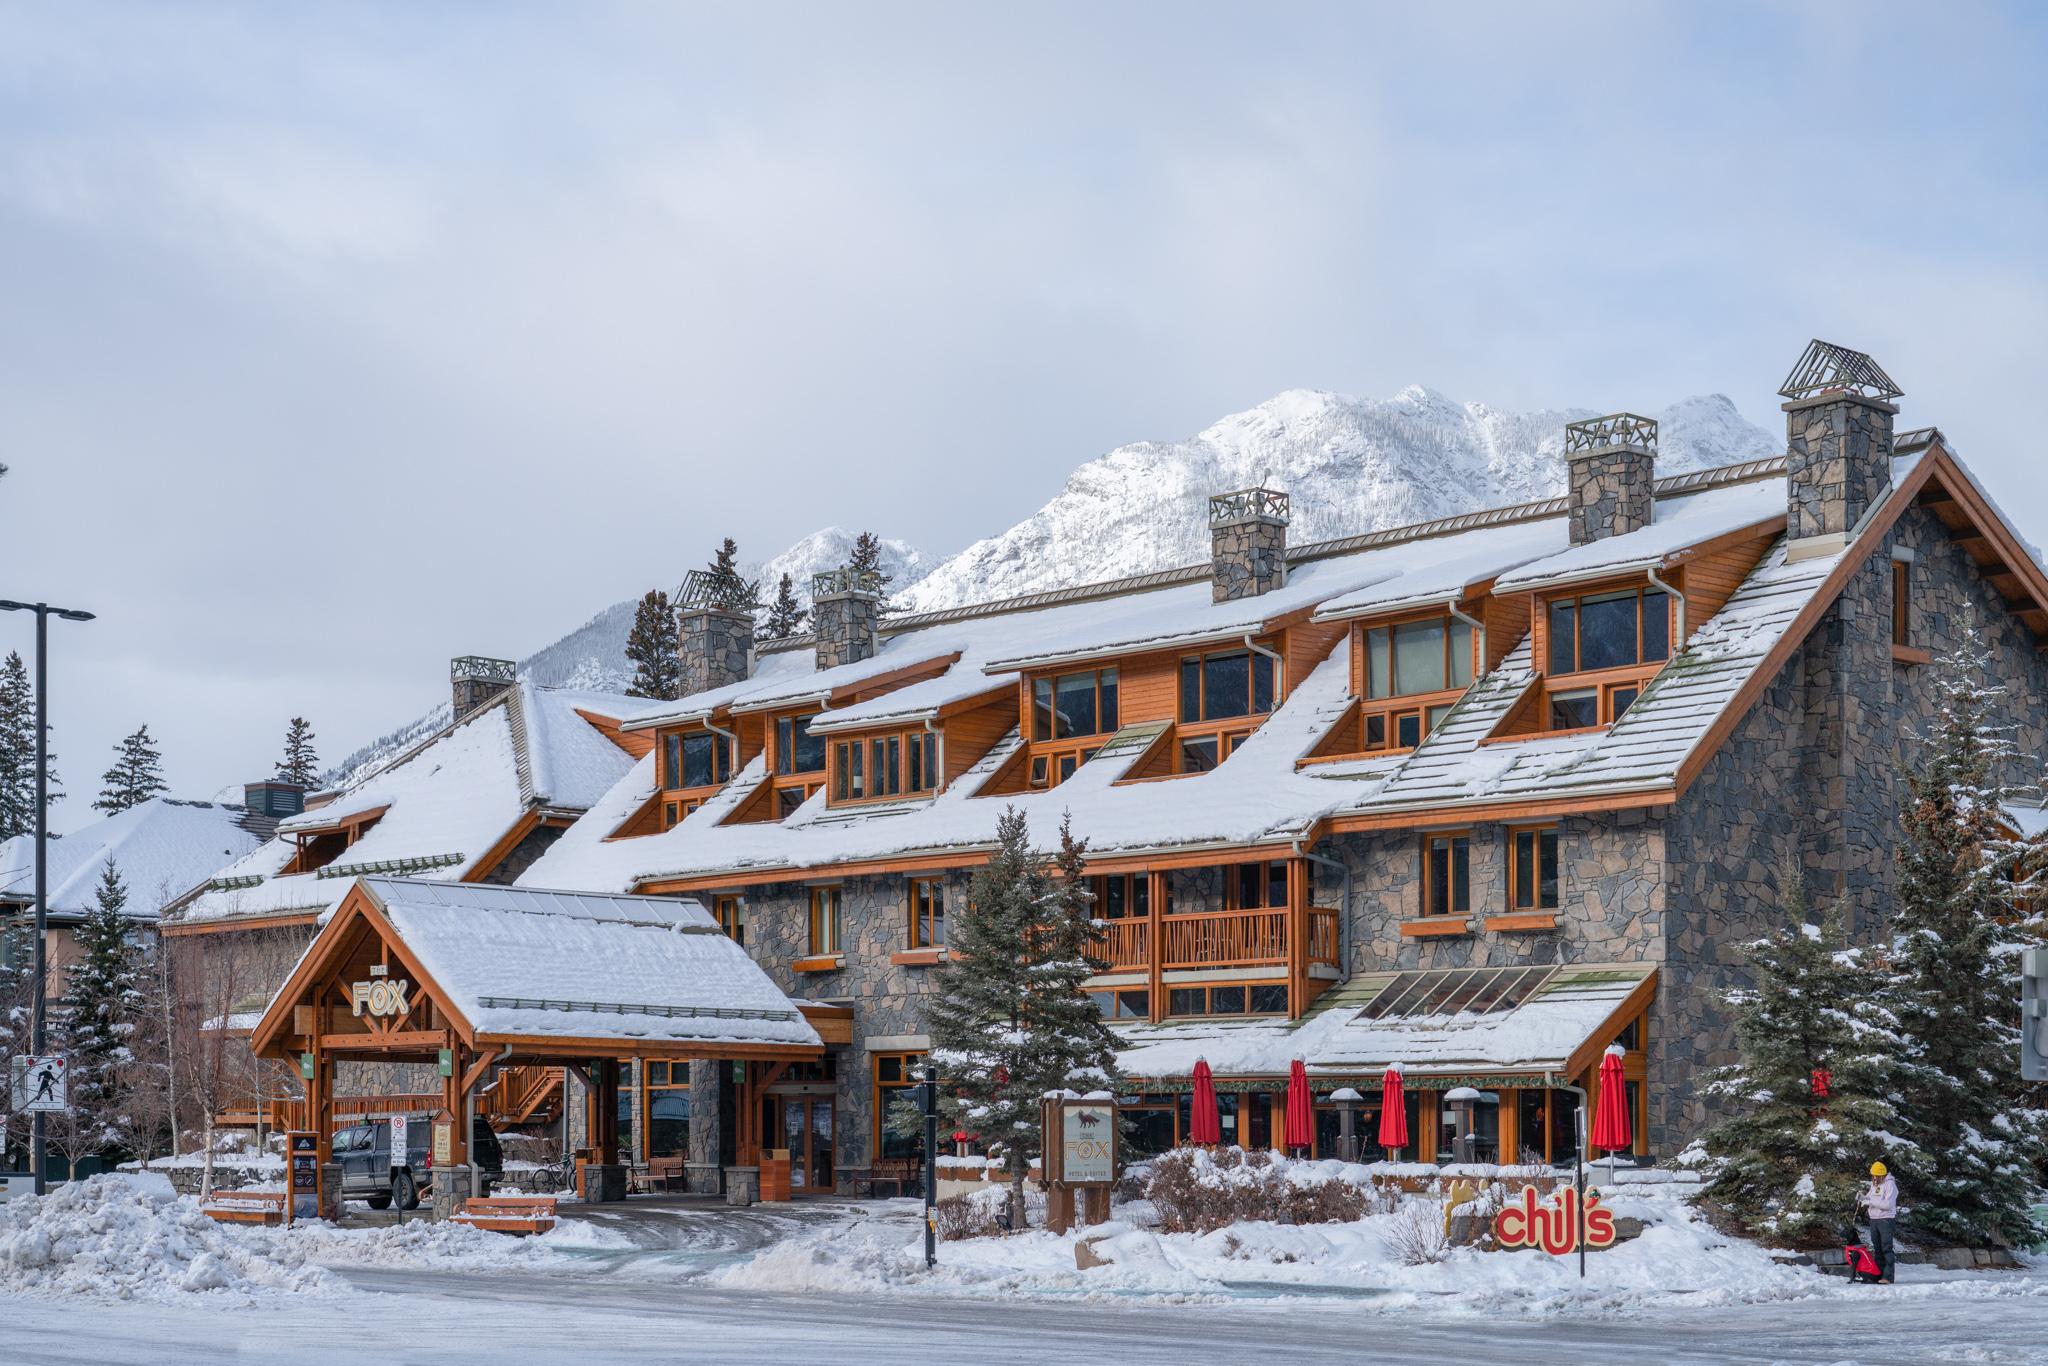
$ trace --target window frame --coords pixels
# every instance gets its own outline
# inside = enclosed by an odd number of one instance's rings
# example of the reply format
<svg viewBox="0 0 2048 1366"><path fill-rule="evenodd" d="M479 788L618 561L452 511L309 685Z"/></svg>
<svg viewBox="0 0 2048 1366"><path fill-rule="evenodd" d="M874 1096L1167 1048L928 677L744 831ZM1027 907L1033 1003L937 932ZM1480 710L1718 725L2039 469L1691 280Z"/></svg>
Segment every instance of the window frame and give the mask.
<svg viewBox="0 0 2048 1366"><path fill-rule="evenodd" d="M1164 985L1166 1010L1163 1019L1192 1019L1215 1018L1226 1019L1287 1017L1290 1013L1286 1000L1288 989L1286 980L1269 978L1221 982L1173 983ZM1259 989L1276 990L1282 994L1282 1003L1277 1009L1257 1011L1252 1010L1253 993ZM1243 1010L1220 1012L1215 1010L1215 993L1220 990L1242 992ZM1193 1012L1178 1012L1173 1009L1175 997L1195 993L1201 996L1203 1009Z"/></svg>
<svg viewBox="0 0 2048 1366"><path fill-rule="evenodd" d="M1419 839L1420 873L1420 917L1433 920L1469 919L1471 914L1471 833L1470 829L1426 832ZM1433 845L1446 843L1445 868L1453 883L1444 898L1444 910L1432 909L1437 899L1433 866ZM1464 854L1461 885L1458 853L1462 844ZM1457 904L1462 895L1464 905Z"/></svg>
<svg viewBox="0 0 2048 1366"><path fill-rule="evenodd" d="M943 788L944 773L941 766L942 732L928 731L920 726L832 737L827 743L827 775L820 785L827 789L829 807L934 796ZM861 784L858 793L852 789L855 779Z"/></svg>
<svg viewBox="0 0 2048 1366"><path fill-rule="evenodd" d="M1891 644L1896 647L1911 648L1912 609L1911 600L1911 559L1895 556L1891 562L1892 597L1891 620Z"/></svg>
<svg viewBox="0 0 2048 1366"><path fill-rule="evenodd" d="M1553 911L1559 909L1562 898L1560 827L1555 824L1528 826L1510 826L1505 833L1507 864L1506 910L1510 913ZM1534 889L1522 887L1521 847L1524 840L1529 843L1531 875ZM1550 898L1547 902L1543 899L1545 848L1547 842L1548 847Z"/></svg>
<svg viewBox="0 0 2048 1366"><path fill-rule="evenodd" d="M1646 582L1609 583L1579 585L1573 590L1540 597L1537 609L1546 632L1541 666L1546 677L1555 678L1583 675L1601 675L1627 670L1650 670L1646 678L1669 662L1672 654L1675 601L1673 594ZM1583 632L1584 606L1588 599L1601 600L1625 593L1635 594L1635 661L1594 667L1584 666ZM1650 594L1663 598L1664 619L1664 653L1654 657L1644 657L1644 603ZM1570 668L1557 668L1556 606L1569 602L1572 606L1572 651Z"/></svg>
<svg viewBox="0 0 2048 1366"><path fill-rule="evenodd" d="M920 1084L921 1078L917 1075L926 1063L929 1055L927 1051L892 1051L871 1053L870 1073L873 1123L873 1153L882 1160L903 1160L886 1154L886 1146L890 1137L887 1132L889 1104L895 1095ZM884 1061L895 1062L900 1080L886 1083L882 1078ZM903 1140L920 1149L923 1145L921 1133ZM908 1159L922 1163L928 1156Z"/></svg>
<svg viewBox="0 0 2048 1366"><path fill-rule="evenodd" d="M702 804L702 798L718 791L731 781L736 758L732 738L702 726L662 731L658 742L662 798L679 800L683 807L681 814L685 816ZM707 783L689 784L682 781L688 769L687 752L690 740L705 739L712 745L711 770L714 779Z"/></svg>
<svg viewBox="0 0 2048 1366"><path fill-rule="evenodd" d="M744 946L748 914L746 898L739 894L718 894L713 897L713 913L722 933L739 945Z"/></svg>
<svg viewBox="0 0 2048 1366"><path fill-rule="evenodd" d="M1229 646L1180 654L1176 660L1174 682L1176 719L1183 734L1241 728L1248 720L1254 728L1283 704L1287 690L1282 663L1242 643ZM1247 659L1247 711L1220 717L1208 715L1207 685L1209 660L1241 655ZM1186 715L1186 667L1196 662L1196 716ZM1268 674L1267 707L1262 711L1257 708L1261 664ZM1269 639L1256 642L1263 650L1278 654Z"/></svg>
<svg viewBox="0 0 2048 1366"><path fill-rule="evenodd" d="M1021 733L1028 735L1032 746L1049 745L1064 746L1068 744L1113 735L1121 726L1121 670L1118 664L1104 664L1089 668L1034 674L1026 680L1023 689L1024 718ZM1086 733L1058 734L1058 704L1061 680L1085 676L1092 677L1093 709L1097 729ZM1039 694L1041 684L1047 689L1049 704L1041 714ZM1048 734L1039 734L1040 715L1047 719ZM1114 723L1104 725L1106 713L1116 712ZM1103 705L1105 694L1114 700L1108 706ZM1110 676L1105 689L1105 675Z"/></svg>
<svg viewBox="0 0 2048 1366"><path fill-rule="evenodd" d="M1358 734L1359 754L1409 753L1427 739L1481 676L1480 631L1440 608L1355 623L1352 644L1354 660L1353 692L1359 703ZM1426 621L1444 622L1444 676L1447 681L1454 676L1452 664L1460 627L1470 656L1466 683L1425 692L1403 693L1392 691L1398 671L1398 628ZM1382 631L1387 639L1387 693L1380 695L1373 686L1372 636ZM1404 723L1413 723L1413 739L1402 735Z"/></svg>
<svg viewBox="0 0 2048 1366"><path fill-rule="evenodd" d="M807 956L815 958L842 955L843 884L834 884L809 887L809 948Z"/></svg>
<svg viewBox="0 0 2048 1366"><path fill-rule="evenodd" d="M911 949L942 949L946 947L945 928L945 879L941 877L913 877L908 880L907 894L908 904L907 947ZM927 914L927 904L933 909Z"/></svg>

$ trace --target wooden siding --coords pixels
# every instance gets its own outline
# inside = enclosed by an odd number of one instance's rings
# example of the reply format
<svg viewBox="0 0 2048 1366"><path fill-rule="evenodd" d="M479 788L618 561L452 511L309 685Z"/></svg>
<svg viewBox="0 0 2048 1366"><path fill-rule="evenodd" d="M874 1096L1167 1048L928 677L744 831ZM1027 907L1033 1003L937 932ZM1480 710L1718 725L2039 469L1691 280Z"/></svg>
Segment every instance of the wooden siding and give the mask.
<svg viewBox="0 0 2048 1366"><path fill-rule="evenodd" d="M1007 693L950 717L942 723L944 738L942 783L948 786L961 777L1017 725L1013 699Z"/></svg>
<svg viewBox="0 0 2048 1366"><path fill-rule="evenodd" d="M1684 565L1676 584L1686 596L1687 630L1696 630L1717 614L1778 538L1774 532L1712 551Z"/></svg>
<svg viewBox="0 0 2048 1366"><path fill-rule="evenodd" d="M576 714L597 730L608 740L637 761L653 751L655 741L651 733L644 731L627 732L621 729L619 720L576 707Z"/></svg>
<svg viewBox="0 0 2048 1366"><path fill-rule="evenodd" d="M1283 643L1278 651L1285 661L1282 697L1289 696L1331 652L1350 629L1346 623L1316 623L1304 621L1288 628L1283 634Z"/></svg>
<svg viewBox="0 0 2048 1366"><path fill-rule="evenodd" d="M1474 613L1486 624L1485 672L1493 672L1531 629L1533 593L1512 593L1504 596L1489 594L1479 611Z"/></svg>

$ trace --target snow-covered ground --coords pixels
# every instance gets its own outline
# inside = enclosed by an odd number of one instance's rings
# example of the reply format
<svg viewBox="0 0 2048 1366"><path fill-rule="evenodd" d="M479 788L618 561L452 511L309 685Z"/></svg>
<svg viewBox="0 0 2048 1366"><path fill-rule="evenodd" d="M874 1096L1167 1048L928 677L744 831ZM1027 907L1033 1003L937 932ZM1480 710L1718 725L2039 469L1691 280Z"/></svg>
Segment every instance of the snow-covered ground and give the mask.
<svg viewBox="0 0 2048 1366"><path fill-rule="evenodd" d="M1212 1234L1161 1234L1142 1203L1119 1206L1116 1224L1084 1233L1111 1265L1077 1271L1073 1236L1031 1233L942 1244L938 1271L922 1268L920 1211L913 1202L817 1203L741 1212L677 1199L582 1211L545 1238L518 1240L420 1221L370 1229L219 1227L149 1178L103 1178L0 1206L0 1362L329 1361L335 1344L371 1329L394 1361L755 1360L762 1351L812 1350L846 1361L896 1361L911 1353L980 1362L1089 1352L1114 1331L1120 1359L1185 1361L1226 1342L1284 1348L1304 1361L1455 1354L1472 1333L1515 1333L1528 1361L1580 1360L1594 1341L1652 1360L2040 1361L2048 1268L1966 1274L1903 1266L1897 1287L1854 1287L1713 1233L1669 1186L1617 1189L1608 1201L1617 1214L1645 1221L1643 1236L1593 1256L1583 1283L1571 1258L1455 1250L1441 1263L1405 1266L1389 1247L1396 1214L1339 1225L1240 1224Z"/></svg>

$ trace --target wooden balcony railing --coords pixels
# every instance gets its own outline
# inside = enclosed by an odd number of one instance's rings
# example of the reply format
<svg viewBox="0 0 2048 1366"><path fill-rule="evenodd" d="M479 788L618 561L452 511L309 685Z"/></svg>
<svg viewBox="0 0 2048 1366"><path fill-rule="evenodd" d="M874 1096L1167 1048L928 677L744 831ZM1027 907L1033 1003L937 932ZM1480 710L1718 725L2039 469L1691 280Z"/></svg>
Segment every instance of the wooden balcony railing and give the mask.
<svg viewBox="0 0 2048 1366"><path fill-rule="evenodd" d="M1290 911L1278 909L1177 913L1161 917L1162 969L1269 966L1287 963ZM1150 966L1150 921L1142 916L1108 921L1104 955L1111 971L1141 969ZM1338 911L1312 907L1307 911L1308 959L1313 962L1336 965L1339 945Z"/></svg>

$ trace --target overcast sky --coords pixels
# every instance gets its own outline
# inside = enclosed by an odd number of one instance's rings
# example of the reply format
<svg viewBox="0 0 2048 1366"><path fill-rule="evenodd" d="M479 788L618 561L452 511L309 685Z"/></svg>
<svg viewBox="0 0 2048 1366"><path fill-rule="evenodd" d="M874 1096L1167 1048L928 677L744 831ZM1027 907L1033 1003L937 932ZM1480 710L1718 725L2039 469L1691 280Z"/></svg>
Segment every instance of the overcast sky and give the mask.
<svg viewBox="0 0 2048 1366"><path fill-rule="evenodd" d="M1293 385L1379 397L1412 382L1504 406L1644 407L1715 390L1776 431L1776 387L1810 335L1869 349L1906 389L1904 424L1939 423L2035 540L2048 540L2039 397L2048 360L2043 27L2038 10L1864 3L1804 6L1011 6L994 6L0 5L0 543L0 593L94 609L97 622L54 626L54 721L68 828L82 822L117 737L147 721L184 796L266 774L289 715L310 716L330 760L443 697L450 655L529 653L616 599L677 580L724 533L764 556L825 523L870 527L944 554L1028 515L1080 461L1132 439L1181 437ZM29 649L27 618L0 614L0 648Z"/></svg>

